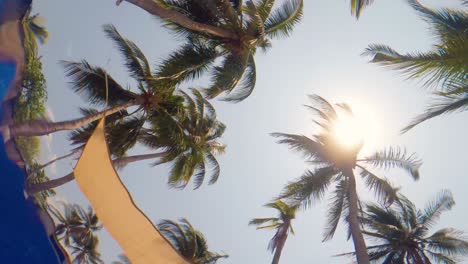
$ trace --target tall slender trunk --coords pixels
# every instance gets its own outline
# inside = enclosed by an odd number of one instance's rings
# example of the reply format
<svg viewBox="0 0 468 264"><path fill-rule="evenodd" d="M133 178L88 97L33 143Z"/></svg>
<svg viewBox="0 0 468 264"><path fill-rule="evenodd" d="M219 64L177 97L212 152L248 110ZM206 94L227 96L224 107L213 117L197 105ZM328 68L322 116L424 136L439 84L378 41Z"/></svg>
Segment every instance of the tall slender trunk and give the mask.
<svg viewBox="0 0 468 264"><path fill-rule="evenodd" d="M194 21L187 16L179 12L172 10L167 9L161 6L153 0L124 0L145 10L151 14L155 15L163 19L169 20L183 27L197 32L209 34L214 36L223 38L236 40L240 38L238 35L232 32L218 27L205 24Z"/></svg>
<svg viewBox="0 0 468 264"><path fill-rule="evenodd" d="M276 249L275 248L275 253L273 259L272 264L278 264L285 244L288 236L288 231L290 224L290 220L284 223L285 227L284 234L281 235L280 240Z"/></svg>
<svg viewBox="0 0 468 264"><path fill-rule="evenodd" d="M130 163L138 161L146 160L151 159L161 158L167 155L167 153L166 152L162 152L160 153L145 154L139 155L129 156L113 160L113 165L116 167L120 168L124 167Z"/></svg>
<svg viewBox="0 0 468 264"><path fill-rule="evenodd" d="M349 199L349 221L350 229L353 241L357 259L358 264L368 264L370 263L364 238L362 232L360 228L360 224L358 218L358 199L357 195L356 182L353 171L351 168L344 170L345 177L347 176L349 183L348 189Z"/></svg>
<svg viewBox="0 0 468 264"><path fill-rule="evenodd" d="M132 101L128 102L106 110L97 113L92 115L81 118L66 121L56 122L51 122L43 120L34 120L13 124L3 129L9 130L7 131L1 131L5 134L6 132L10 139L11 138L19 136L38 136L45 135L59 131L66 130L70 130L77 129L83 126L100 119L104 114L109 115L125 109L138 104L137 99Z"/></svg>
<svg viewBox="0 0 468 264"><path fill-rule="evenodd" d="M54 163L60 160L70 157L79 152L83 149L82 148L81 146L80 148L76 149L69 153L56 158L51 160L48 162L42 165L37 168L37 171L41 170Z"/></svg>
<svg viewBox="0 0 468 264"><path fill-rule="evenodd" d="M59 187L65 184L74 180L74 173L72 172L65 176L45 182L28 186L27 191L29 195L34 194L38 192ZM168 154L165 152L160 153L156 153L139 155L130 156L116 159L113 160L113 165L121 168L131 163L144 160L159 158L163 157Z"/></svg>

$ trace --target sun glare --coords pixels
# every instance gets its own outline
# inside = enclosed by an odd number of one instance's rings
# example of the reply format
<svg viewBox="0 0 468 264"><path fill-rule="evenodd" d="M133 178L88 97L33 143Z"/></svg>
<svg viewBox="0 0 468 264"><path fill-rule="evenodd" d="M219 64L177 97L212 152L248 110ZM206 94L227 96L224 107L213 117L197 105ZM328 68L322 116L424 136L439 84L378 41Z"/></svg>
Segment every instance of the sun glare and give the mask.
<svg viewBox="0 0 468 264"><path fill-rule="evenodd" d="M333 125L333 135L339 144L346 148L351 148L363 142L364 144L362 152L374 151L379 144L382 138L382 133L379 118L378 110L374 109L373 105L369 104L364 101L351 100L354 98L344 98L343 101L348 103L354 113L351 115L345 111L341 111L338 107L338 118Z"/></svg>
<svg viewBox="0 0 468 264"><path fill-rule="evenodd" d="M343 114L339 116L339 118L334 124L333 129L333 133L337 141L342 145L346 147L353 147L357 145L364 140L364 128L363 124L361 124L360 120L350 115Z"/></svg>

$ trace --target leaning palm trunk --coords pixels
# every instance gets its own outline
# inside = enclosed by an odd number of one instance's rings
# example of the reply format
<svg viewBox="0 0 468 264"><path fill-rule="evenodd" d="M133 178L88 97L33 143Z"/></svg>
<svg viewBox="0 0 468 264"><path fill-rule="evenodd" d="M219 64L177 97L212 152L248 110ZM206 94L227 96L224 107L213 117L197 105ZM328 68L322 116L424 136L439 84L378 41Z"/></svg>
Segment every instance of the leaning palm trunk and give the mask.
<svg viewBox="0 0 468 264"><path fill-rule="evenodd" d="M288 236L288 230L290 226L290 221L289 219L286 223L285 221L285 228L281 237L278 243L278 245L275 251L274 257L272 263L273 264L278 264L285 244Z"/></svg>
<svg viewBox="0 0 468 264"><path fill-rule="evenodd" d="M237 35L230 31L217 27L197 22L191 19L187 16L179 12L172 10L167 9L159 5L156 1L150 0L125 0L128 2L143 9L149 13L164 19L170 20L172 22L193 31L207 34L227 39L240 39Z"/></svg>
<svg viewBox="0 0 468 264"><path fill-rule="evenodd" d="M65 176L45 182L37 184L32 185L28 187L28 192L30 196L38 192L47 190L59 187L65 184L74 180L75 179L73 171ZM138 155L126 157L115 159L113 161L114 166L122 168L130 163L145 160L152 159L164 157L167 154L163 152L164 153L158 153Z"/></svg>
<svg viewBox="0 0 468 264"><path fill-rule="evenodd" d="M349 183L348 189L349 201L349 222L350 230L353 241L357 259L357 264L369 264L370 262L369 257L367 253L367 249L363 235L361 231L359 222L358 217L358 201L355 178L352 169L347 169L343 172L348 179Z"/></svg>
<svg viewBox="0 0 468 264"><path fill-rule="evenodd" d="M77 129L97 120L101 118L105 115L112 114L123 110L129 107L134 106L138 104L138 100L134 100L106 110L97 113L92 115L81 118L76 119L67 121L55 122L51 122L43 120L34 120L13 124L4 128L2 132L9 138L20 136L38 136L50 134L58 131L67 130L72 130Z"/></svg>
<svg viewBox="0 0 468 264"><path fill-rule="evenodd" d="M67 154L61 156L51 160L48 162L40 166L35 170L38 171L39 171L44 169L50 165L56 162L61 160L72 156L78 153L82 150L82 147L80 147Z"/></svg>

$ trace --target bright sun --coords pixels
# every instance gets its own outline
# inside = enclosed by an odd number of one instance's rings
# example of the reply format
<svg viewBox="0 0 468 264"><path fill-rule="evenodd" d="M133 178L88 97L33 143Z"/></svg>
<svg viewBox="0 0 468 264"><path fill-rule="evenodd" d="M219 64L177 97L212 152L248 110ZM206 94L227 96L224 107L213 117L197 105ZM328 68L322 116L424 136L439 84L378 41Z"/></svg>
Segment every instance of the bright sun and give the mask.
<svg viewBox="0 0 468 264"><path fill-rule="evenodd" d="M337 141L342 145L346 147L353 147L361 143L364 139L365 133L363 123L359 119L347 114L341 114L336 122L334 122L333 129L333 134Z"/></svg>

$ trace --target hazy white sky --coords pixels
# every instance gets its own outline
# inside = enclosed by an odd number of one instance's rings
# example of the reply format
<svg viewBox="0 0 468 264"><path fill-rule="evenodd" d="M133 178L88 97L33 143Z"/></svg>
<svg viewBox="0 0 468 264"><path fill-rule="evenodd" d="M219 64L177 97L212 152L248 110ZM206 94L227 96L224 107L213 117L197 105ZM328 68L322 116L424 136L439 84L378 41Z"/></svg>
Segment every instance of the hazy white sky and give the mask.
<svg viewBox="0 0 468 264"><path fill-rule="evenodd" d="M222 141L228 145L226 154L219 158L222 168L222 174L217 184L203 187L198 190L170 190L166 185L167 167L152 168L144 162L128 166L120 174L139 206L155 222L164 218L174 219L186 217L207 236L211 250L229 253L230 258L219 263L259 264L271 262L272 257L266 248L273 231L258 231L246 224L252 217L268 217L275 212L261 207L277 195L287 182L300 176L307 167L300 156L277 144L268 133L281 132L311 135L311 115L301 106L307 102L306 95L316 93L333 102L348 102L356 111L358 116L369 121L366 125L369 136L364 152L371 152L390 145L405 146L410 152L417 152L424 162L421 171L421 180L416 183L399 171L383 174L389 178L420 206L443 188L451 189L458 203L452 211L443 215L439 227L455 227L468 232L467 176L468 170L467 113L455 114L431 120L400 137L399 130L415 115L423 110L429 95L416 81L405 81L401 75L368 63L360 54L369 43L384 43L402 52L428 49L432 42L427 26L403 0L379 0L364 12L359 22L351 17L347 2L342 0L325 1L306 0L304 20L296 29L291 38L274 42L273 47L267 54L257 53L257 84L254 93L244 102L237 104L214 101L220 120L227 124L228 129ZM137 43L155 65L181 44L144 11L125 3L117 8L112 0L90 1L47 0L35 2L35 11L46 17L51 39L41 48L49 92L49 107L56 120L63 120L78 116L78 108L86 103L70 91L58 61L86 59L93 64L104 66L122 83L131 83L122 66L122 62L110 40L105 38L101 26L108 23L114 24L123 35ZM283 252L282 263L349 263L348 259L330 257L352 249L351 241L346 241L344 229L340 228L332 241L322 243L321 238L326 216L326 200L308 210L299 212L294 223L296 235L289 238ZM51 138L51 151L44 147L43 161L71 150L65 133L58 133ZM102 232L100 249L106 263L111 263L121 251L116 243L106 234ZM59 199L87 204L74 182L59 189ZM431 7L457 7L458 0L426 0L421 2ZM62 176L72 170L73 162L65 161L58 165L55 172L50 172L51 177ZM360 188L361 197L369 198L368 191ZM137 148L133 153L141 153L145 149Z"/></svg>

